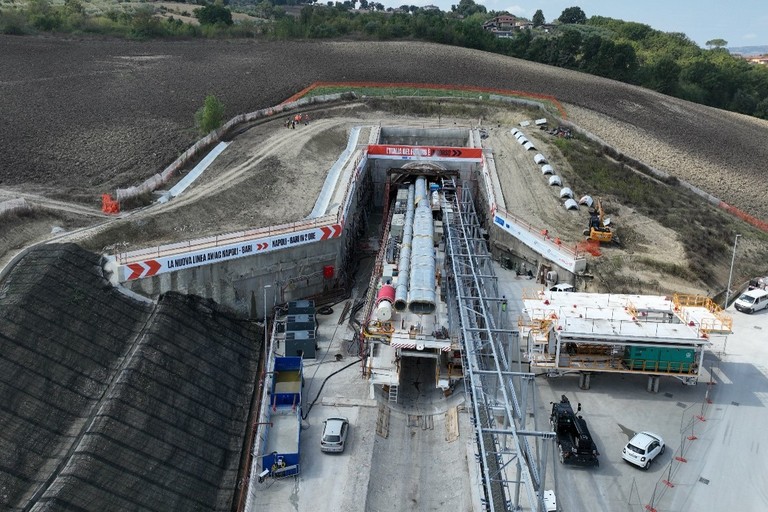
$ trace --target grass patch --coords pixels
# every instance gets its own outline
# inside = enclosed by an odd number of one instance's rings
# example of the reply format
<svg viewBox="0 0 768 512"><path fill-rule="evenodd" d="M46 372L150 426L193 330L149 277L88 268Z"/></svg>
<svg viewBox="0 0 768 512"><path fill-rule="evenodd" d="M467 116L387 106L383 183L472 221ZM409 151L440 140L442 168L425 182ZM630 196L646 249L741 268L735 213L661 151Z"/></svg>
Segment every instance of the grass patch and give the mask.
<svg viewBox="0 0 768 512"><path fill-rule="evenodd" d="M680 185L677 179L660 180L649 176L636 168L611 158L595 143L579 135L571 139L557 139L552 141L572 167L573 173L563 168L561 172L577 190L583 190L594 197L601 197L607 215L612 214L610 205L614 202L633 209L643 215L676 232L684 248L689 265L661 263L650 259L642 262L663 274L671 274L691 280L697 279L711 287L716 288L725 285L721 277L730 264L732 245L736 232L757 242L755 251L763 261L768 261L768 235L729 215ZM617 233L621 237L621 222L617 226Z"/></svg>
<svg viewBox="0 0 768 512"><path fill-rule="evenodd" d="M475 118L488 116L491 112L491 108L487 105L478 103L475 104L463 102L456 103L450 102L424 101L418 98L395 98L391 99L383 98L371 98L365 102L370 108L387 112L397 115L408 116L434 117L438 116L457 117Z"/></svg>
<svg viewBox="0 0 768 512"><path fill-rule="evenodd" d="M407 86L357 86L353 84L342 85L326 85L315 87L309 90L301 97L311 97L348 92L353 92L361 97L374 98L380 97L385 98L419 97L424 98L450 98L460 100L483 101L491 101L491 96L537 102L544 105L546 110L555 117L560 117L559 108L550 98L500 91L486 91L455 88L438 88Z"/></svg>
<svg viewBox="0 0 768 512"><path fill-rule="evenodd" d="M642 257L634 260L633 263L658 271L659 273L673 275L688 280L695 280L697 277L688 266L684 264L661 261L646 257Z"/></svg>

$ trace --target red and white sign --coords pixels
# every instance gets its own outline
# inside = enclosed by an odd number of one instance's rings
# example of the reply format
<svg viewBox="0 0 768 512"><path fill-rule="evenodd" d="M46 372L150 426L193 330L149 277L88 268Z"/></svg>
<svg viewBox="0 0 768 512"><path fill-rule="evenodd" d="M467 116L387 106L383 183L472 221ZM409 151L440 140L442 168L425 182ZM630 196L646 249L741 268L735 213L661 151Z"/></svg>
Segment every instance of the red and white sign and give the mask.
<svg viewBox="0 0 768 512"><path fill-rule="evenodd" d="M368 145L368 157L374 159L420 160L462 161L479 162L482 160L482 148L431 146L384 145Z"/></svg>
<svg viewBox="0 0 768 512"><path fill-rule="evenodd" d="M161 274L259 254L339 237L343 229L342 224L335 224L305 230L242 242L150 259L139 262L128 263L120 266L119 274L122 282L149 277Z"/></svg>

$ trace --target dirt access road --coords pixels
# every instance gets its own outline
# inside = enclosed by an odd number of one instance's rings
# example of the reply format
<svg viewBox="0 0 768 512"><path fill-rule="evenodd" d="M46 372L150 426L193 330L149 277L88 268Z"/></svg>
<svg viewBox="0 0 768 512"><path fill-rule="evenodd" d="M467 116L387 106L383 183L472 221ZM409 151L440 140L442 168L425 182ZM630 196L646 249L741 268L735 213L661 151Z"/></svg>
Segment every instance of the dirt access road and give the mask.
<svg viewBox="0 0 768 512"><path fill-rule="evenodd" d="M225 105L227 117L278 104L315 81L354 81L426 83L504 89L548 95L560 102L568 119L629 156L689 182L762 219L768 219L767 182L761 172L768 157L768 122L689 103L614 81L498 55L448 46L411 42L365 42L332 41L292 42L232 41L136 42L104 39L0 36L0 66L4 70L0 118L14 120L0 127L0 197L14 198L16 193L29 193L83 204L97 212L102 193L137 184L160 171L197 139L192 119L207 94L214 93ZM0 250L13 253L31 242L49 236L52 228L75 229L89 223L81 217L41 209L0 222ZM161 233L156 239L185 237L207 221L204 214L167 228L148 218L141 224L124 226L125 235L94 238L89 248L111 250L146 233ZM268 208L242 209L238 195L223 192L208 206L231 205L228 215L235 218L251 217L245 226L269 224ZM286 183L304 181L303 174L293 174L295 167L278 168L275 161L262 161L264 172L287 174ZM727 280L728 257L717 257L719 286ZM639 244L651 246L666 235L662 229ZM277 201L290 206L292 198L289 191ZM740 275L738 260L734 278ZM262 188L274 194L275 188Z"/></svg>
<svg viewBox="0 0 768 512"><path fill-rule="evenodd" d="M61 236L60 241L74 241L95 252L123 252L238 231L299 221L310 214L328 171L346 146L350 130L356 126L390 125L423 127L437 124L436 118L399 115L372 109L364 103L352 103L312 112L310 122L292 129L284 127L282 118L259 123L231 138L228 146L192 186L180 196L165 204L153 204L105 224L101 218L95 230L80 230L69 236ZM552 236L574 245L583 238L582 233L588 221L586 209L566 211L559 196L560 187L550 187L532 156L541 152L563 177L570 166L554 144L551 136L542 131L528 128L524 130L537 147L537 151L526 151L511 134L511 129L532 118L535 112L519 108L497 109L470 106L471 116L441 118L441 126L483 127L489 136L482 144L493 152L507 210L537 228L549 230ZM663 263L676 263L685 260L684 251L674 232L625 207L614 220L619 226L632 227L634 241L623 248L605 248L603 259L617 257L625 261L646 258ZM35 240L51 236L50 216L17 219L26 229L19 232L7 231L6 236L21 244L28 236ZM701 293L706 287L672 276L664 279L664 287L657 273L650 272L645 277L634 268L636 278L655 283L661 293L677 291ZM88 222L79 218L76 225L64 223L64 229L74 229ZM574 190L577 196L589 192Z"/></svg>

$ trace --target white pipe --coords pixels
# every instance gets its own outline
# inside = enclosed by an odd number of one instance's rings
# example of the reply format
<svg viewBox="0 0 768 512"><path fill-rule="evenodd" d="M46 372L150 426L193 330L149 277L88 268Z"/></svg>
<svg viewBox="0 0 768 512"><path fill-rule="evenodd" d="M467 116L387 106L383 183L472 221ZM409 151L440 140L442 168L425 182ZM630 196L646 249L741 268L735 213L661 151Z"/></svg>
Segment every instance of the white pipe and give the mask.
<svg viewBox="0 0 768 512"><path fill-rule="evenodd" d="M411 248L413 232L413 223L415 207L414 205L415 191L414 185L410 184L408 190L407 207L403 230L403 239L400 251L398 265L398 274L394 307L396 311L401 311L405 310L408 296L408 290L411 259Z"/></svg>
<svg viewBox="0 0 768 512"><path fill-rule="evenodd" d="M415 199L417 204L414 217L412 247L408 296L408 309L412 312L418 314L430 314L435 311L436 297L436 291L434 241L434 223L427 193L427 182L425 177L419 177L416 181Z"/></svg>

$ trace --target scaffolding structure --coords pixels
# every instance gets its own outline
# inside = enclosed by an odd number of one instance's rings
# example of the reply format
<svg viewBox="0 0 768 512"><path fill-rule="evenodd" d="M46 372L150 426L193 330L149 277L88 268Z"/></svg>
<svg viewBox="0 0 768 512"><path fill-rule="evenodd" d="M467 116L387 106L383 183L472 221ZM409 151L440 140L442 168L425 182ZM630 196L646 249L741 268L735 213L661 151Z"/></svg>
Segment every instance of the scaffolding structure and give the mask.
<svg viewBox="0 0 768 512"><path fill-rule="evenodd" d="M544 511L546 463L555 439L554 431L536 431L535 414L533 429L527 430L528 411L535 411L534 374L522 371L518 330L506 317L505 299L500 295L487 244L482 232L480 219L476 213L469 186L456 187L456 180L443 180L442 187L444 194L442 208L448 266L453 272L446 277L452 283L447 287L448 301L456 303L459 319L452 325L459 325L463 344L462 356L465 375L464 383L468 401L471 405L476 445L476 462L479 468L482 505L488 512L522 510L527 506L529 510ZM517 362L517 372L512 366Z"/></svg>

